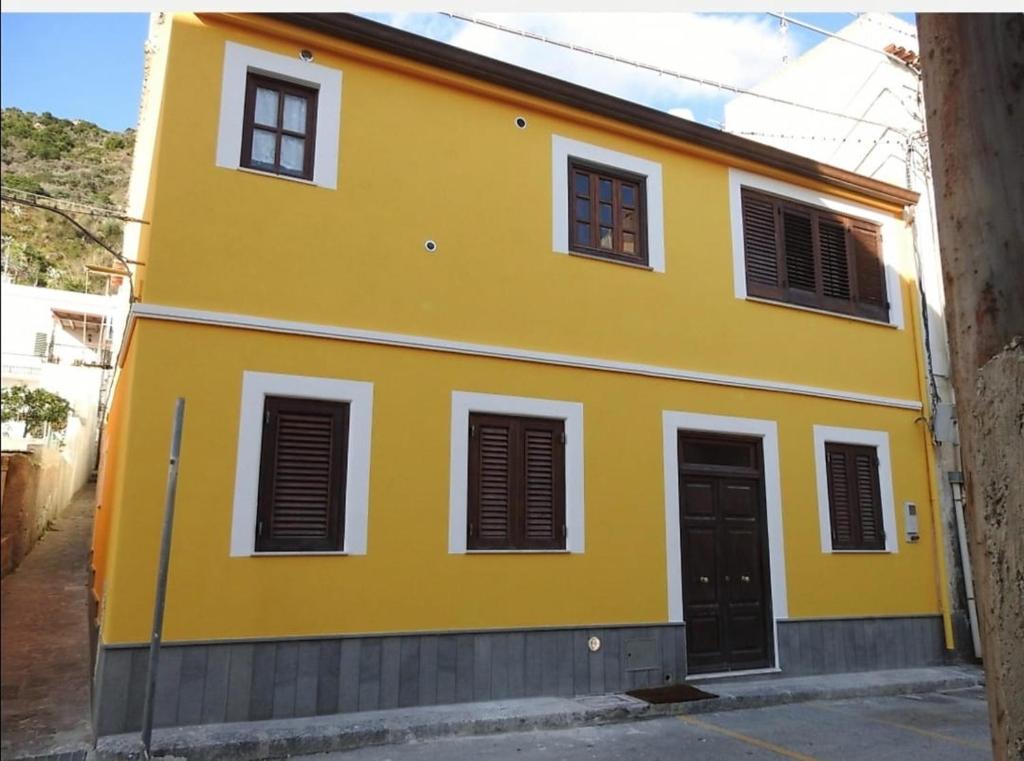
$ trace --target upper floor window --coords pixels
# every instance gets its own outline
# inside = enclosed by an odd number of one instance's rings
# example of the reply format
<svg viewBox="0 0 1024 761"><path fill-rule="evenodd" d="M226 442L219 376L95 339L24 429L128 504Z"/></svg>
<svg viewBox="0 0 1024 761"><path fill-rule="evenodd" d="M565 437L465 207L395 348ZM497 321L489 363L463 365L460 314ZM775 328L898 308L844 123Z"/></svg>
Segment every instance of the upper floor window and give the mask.
<svg viewBox="0 0 1024 761"><path fill-rule="evenodd" d="M588 163L575 159L570 159L569 221L570 245L572 251L646 265L648 261L645 233L645 177Z"/></svg>
<svg viewBox="0 0 1024 761"><path fill-rule="evenodd" d="M328 189L337 189L339 166L342 70L321 64L228 41L224 45L223 75L220 94L220 114L217 132L216 165L226 169L253 169L268 177L301 182Z"/></svg>
<svg viewBox="0 0 1024 761"><path fill-rule="evenodd" d="M658 273L665 273L664 214L661 164L648 159L557 135L552 135L552 251L561 254L578 254L611 262L629 264Z"/></svg>
<svg viewBox="0 0 1024 761"><path fill-rule="evenodd" d="M881 254L881 234L878 224L745 187L741 191L743 238L747 291L748 295L882 321L889 319L885 269Z"/></svg>
<svg viewBox="0 0 1024 761"><path fill-rule="evenodd" d="M311 180L314 175L314 159L317 107L317 90L253 73L249 73L246 87L241 154L241 165L249 168Z"/></svg>

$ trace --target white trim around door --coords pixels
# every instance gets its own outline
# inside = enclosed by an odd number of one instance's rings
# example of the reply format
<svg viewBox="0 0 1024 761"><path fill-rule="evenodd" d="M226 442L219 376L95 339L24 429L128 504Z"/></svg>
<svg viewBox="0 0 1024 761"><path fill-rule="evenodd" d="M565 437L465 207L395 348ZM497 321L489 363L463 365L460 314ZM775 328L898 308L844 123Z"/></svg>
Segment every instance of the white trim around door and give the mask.
<svg viewBox="0 0 1024 761"><path fill-rule="evenodd" d="M663 439L665 506L667 602L668 620L673 623L684 622L681 565L681 544L679 514L679 485L678 434L680 430L731 434L758 437L762 441L763 464L772 610L775 667L779 668L778 621L788 618L788 602L786 584L778 436L776 421L665 410L663 414Z"/></svg>

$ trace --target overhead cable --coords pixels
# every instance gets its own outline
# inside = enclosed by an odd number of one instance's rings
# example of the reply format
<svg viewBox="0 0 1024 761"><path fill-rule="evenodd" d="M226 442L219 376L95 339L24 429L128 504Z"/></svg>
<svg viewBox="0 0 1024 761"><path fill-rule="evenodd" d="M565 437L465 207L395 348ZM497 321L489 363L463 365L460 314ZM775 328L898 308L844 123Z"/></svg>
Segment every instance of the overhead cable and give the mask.
<svg viewBox="0 0 1024 761"><path fill-rule="evenodd" d="M797 20L791 16L772 12L765 13L780 20L849 44L883 56L895 63L911 71L916 77L920 73L904 60L884 50L847 38L811 24Z"/></svg>
<svg viewBox="0 0 1024 761"><path fill-rule="evenodd" d="M449 17L506 33L513 34L526 38L630 66L662 75L694 82L701 85L735 93L754 97L784 105L860 123L894 130L901 133L906 132L897 127L861 117L825 109L761 93L718 81L667 69L643 62L627 59L617 55L554 39L538 34L451 12L440 12Z"/></svg>

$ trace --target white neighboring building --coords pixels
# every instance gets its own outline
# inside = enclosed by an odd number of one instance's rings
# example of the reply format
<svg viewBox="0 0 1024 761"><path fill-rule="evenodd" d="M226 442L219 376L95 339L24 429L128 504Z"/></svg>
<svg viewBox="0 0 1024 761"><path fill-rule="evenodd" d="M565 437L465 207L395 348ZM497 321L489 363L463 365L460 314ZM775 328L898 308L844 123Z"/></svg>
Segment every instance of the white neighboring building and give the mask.
<svg viewBox="0 0 1024 761"><path fill-rule="evenodd" d="M926 357L929 361L933 412L933 428L946 547L957 648L962 652L968 624L976 655L979 651L969 564L960 563L967 552L962 515L962 487L951 484L949 476L961 470L956 435L947 335L944 319L945 304L921 81L917 64L918 42L916 28L887 13L866 13L835 34L844 39L828 38L753 88L753 92L811 105L816 108L857 117L853 120L802 109L750 95L740 95L725 105L724 130L832 165L912 189L921 195L913 222L919 282L926 307Z"/></svg>
<svg viewBox="0 0 1024 761"><path fill-rule="evenodd" d="M8 423L3 426L3 451L25 451L30 446L50 446L59 453L64 463L61 468L59 498L68 499L84 485L95 468L100 425L104 416L100 406L106 395L127 311L127 286L109 296L16 285L4 279L0 287L0 349L3 387L18 385L41 387L59 394L72 404L72 413L63 436L38 440L25 437L23 423Z"/></svg>

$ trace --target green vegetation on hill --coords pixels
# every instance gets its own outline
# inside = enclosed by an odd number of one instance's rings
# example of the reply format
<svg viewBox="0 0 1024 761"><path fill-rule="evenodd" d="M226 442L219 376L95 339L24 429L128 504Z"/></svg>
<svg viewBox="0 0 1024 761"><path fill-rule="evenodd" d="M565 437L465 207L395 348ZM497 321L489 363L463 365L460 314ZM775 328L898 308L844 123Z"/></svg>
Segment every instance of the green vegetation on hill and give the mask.
<svg viewBox="0 0 1024 761"><path fill-rule="evenodd" d="M111 132L87 121L60 119L48 113L36 114L13 108L4 108L0 128L0 182L5 186L38 194L106 207L123 208L126 200L135 131ZM5 202L0 213L0 232L4 269L16 283L80 291L95 290L101 283L96 277L87 280L85 265L115 266L116 260L100 247L80 235L70 223L54 213ZM116 220L76 217L82 224L115 250L121 250L122 223Z"/></svg>

